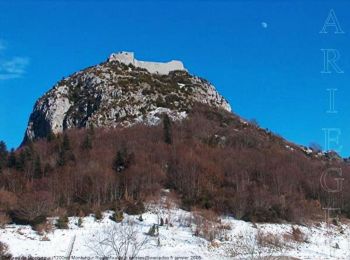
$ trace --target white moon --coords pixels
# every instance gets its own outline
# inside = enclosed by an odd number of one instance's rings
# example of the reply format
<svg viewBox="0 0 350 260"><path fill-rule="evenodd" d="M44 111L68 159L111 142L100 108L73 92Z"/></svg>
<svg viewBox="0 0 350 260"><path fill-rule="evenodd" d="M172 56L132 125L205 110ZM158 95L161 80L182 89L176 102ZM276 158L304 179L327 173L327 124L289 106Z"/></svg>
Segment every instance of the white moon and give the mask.
<svg viewBox="0 0 350 260"><path fill-rule="evenodd" d="M268 26L269 25L265 22L263 22L262 21L261 26L266 29Z"/></svg>

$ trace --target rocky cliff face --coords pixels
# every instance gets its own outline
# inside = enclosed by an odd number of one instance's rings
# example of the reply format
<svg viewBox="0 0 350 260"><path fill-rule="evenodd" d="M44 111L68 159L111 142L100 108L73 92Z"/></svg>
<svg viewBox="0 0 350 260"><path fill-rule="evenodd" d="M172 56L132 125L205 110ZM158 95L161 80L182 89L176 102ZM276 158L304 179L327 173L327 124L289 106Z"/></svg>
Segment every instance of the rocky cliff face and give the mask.
<svg viewBox="0 0 350 260"><path fill-rule="evenodd" d="M184 119L195 102L199 102L231 111L230 105L215 89L208 81L189 74L184 68L181 62L177 61L166 63L159 63L135 61L132 53L132 60L125 58L126 53L114 54L105 62L78 72L58 82L55 86L36 102L34 109L30 117L24 140L31 140L47 136L49 132L59 133L66 129L76 127L80 128L92 126L99 127L115 127L119 125L128 126L136 123L157 124L160 120L160 115L165 112L174 120Z"/></svg>

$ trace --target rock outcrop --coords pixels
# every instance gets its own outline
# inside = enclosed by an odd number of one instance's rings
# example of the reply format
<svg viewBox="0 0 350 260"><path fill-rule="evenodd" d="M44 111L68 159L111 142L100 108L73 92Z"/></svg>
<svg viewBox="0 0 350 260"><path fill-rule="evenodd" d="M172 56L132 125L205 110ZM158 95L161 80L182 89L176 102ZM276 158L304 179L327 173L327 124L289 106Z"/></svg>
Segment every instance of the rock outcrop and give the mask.
<svg viewBox="0 0 350 260"><path fill-rule="evenodd" d="M36 102L33 112L30 116L28 125L25 135L24 141L45 137L52 132L56 134L66 129L77 127L79 128L92 126L99 127L115 127L119 125L128 126L138 123L155 124L159 122L162 113L166 113L174 120L184 119L194 103L199 102L231 111L230 105L216 90L212 84L201 78L189 74L180 61L172 61L168 63L158 63L137 61L132 53L123 52L116 54L112 54L106 62L80 71L58 82L55 86Z"/></svg>

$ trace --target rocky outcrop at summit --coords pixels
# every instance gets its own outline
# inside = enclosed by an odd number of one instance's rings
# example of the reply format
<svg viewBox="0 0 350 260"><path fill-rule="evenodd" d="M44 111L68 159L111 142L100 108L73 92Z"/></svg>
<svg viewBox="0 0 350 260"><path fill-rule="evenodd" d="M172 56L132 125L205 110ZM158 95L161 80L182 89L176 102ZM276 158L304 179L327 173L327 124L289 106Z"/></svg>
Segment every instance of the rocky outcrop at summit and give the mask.
<svg viewBox="0 0 350 260"><path fill-rule="evenodd" d="M80 71L58 82L55 86L36 102L33 112L30 116L28 125L25 135L24 141L45 137L51 132L56 134L70 128L79 128L92 126L97 127L104 127L129 126L137 123L156 124L160 121L160 115L165 112L174 120L183 119L196 101L216 107L231 111L230 105L216 90L212 84L201 78L189 74L180 61L172 61L168 63L146 62L135 60L133 53L121 52L123 53L112 54L106 62Z"/></svg>

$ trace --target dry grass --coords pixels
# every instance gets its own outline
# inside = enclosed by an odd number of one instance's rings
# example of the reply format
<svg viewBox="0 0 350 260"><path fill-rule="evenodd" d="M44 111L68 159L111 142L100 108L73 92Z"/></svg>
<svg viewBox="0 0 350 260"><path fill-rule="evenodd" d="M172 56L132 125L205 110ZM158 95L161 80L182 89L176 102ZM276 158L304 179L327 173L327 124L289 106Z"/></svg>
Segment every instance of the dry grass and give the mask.
<svg viewBox="0 0 350 260"><path fill-rule="evenodd" d="M275 234L269 233L270 232L265 233L260 230L259 229L256 238L258 245L262 247L267 247L282 248L285 244L282 238L279 236Z"/></svg>
<svg viewBox="0 0 350 260"><path fill-rule="evenodd" d="M228 236L227 231L231 229L230 225L221 223L221 221L216 213L210 210L195 210L193 214L193 223L195 227L194 230L194 235L205 238L205 239L209 241L213 241L215 239L221 240L221 241L225 240L226 241L228 240Z"/></svg>
<svg viewBox="0 0 350 260"><path fill-rule="evenodd" d="M47 221L44 223L39 224L34 227L34 230L38 232L38 234L43 236L44 235L48 234L48 233L52 232L53 228L53 226L51 222Z"/></svg>
<svg viewBox="0 0 350 260"><path fill-rule="evenodd" d="M296 227L292 227L292 228L291 232L287 232L287 233L283 235L283 237L285 241L292 241L300 243L304 243L308 241L308 239L307 235L303 233L300 229L301 228Z"/></svg>

